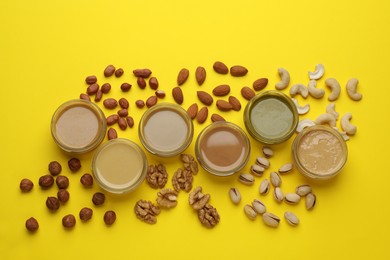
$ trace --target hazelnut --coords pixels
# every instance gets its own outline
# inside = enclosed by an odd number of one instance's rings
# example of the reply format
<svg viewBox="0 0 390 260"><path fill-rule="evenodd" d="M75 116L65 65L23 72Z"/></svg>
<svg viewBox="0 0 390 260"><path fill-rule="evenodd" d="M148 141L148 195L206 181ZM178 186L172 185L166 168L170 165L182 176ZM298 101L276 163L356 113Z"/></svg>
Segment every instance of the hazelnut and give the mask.
<svg viewBox="0 0 390 260"><path fill-rule="evenodd" d="M65 203L69 200L70 196L69 192L65 189L60 189L59 191L58 189L57 196L58 199L61 203Z"/></svg>
<svg viewBox="0 0 390 260"><path fill-rule="evenodd" d="M26 227L28 231L33 232L37 231L39 227L38 221L33 217L32 217L28 219L27 219L25 223L25 227Z"/></svg>
<svg viewBox="0 0 390 260"><path fill-rule="evenodd" d="M60 204L59 200L55 197L48 197L46 201L46 205L49 210L55 211L59 209L60 205Z"/></svg>
<svg viewBox="0 0 390 260"><path fill-rule="evenodd" d="M91 219L93 214L93 210L91 208L85 207L81 209L79 213L79 216L82 221L87 221Z"/></svg>
<svg viewBox="0 0 390 260"><path fill-rule="evenodd" d="M20 183L20 187L21 191L26 192L27 192L31 191L34 185L32 181L28 179L24 178L26 179L22 179Z"/></svg>
<svg viewBox="0 0 390 260"><path fill-rule="evenodd" d="M54 178L50 175L44 175L39 178L39 186L44 189L50 188L54 183Z"/></svg>
<svg viewBox="0 0 390 260"><path fill-rule="evenodd" d="M93 178L91 174L87 173L85 173L85 174L81 176L80 180L81 184L85 187L92 187L93 183Z"/></svg>
<svg viewBox="0 0 390 260"><path fill-rule="evenodd" d="M56 161L53 161L49 163L48 168L49 171L51 175L55 176L61 173L62 167L60 163Z"/></svg>
<svg viewBox="0 0 390 260"><path fill-rule="evenodd" d="M72 214L67 214L69 215L65 215L62 219L62 223L65 228L70 228L74 227L76 223L76 219L75 218Z"/></svg>
<svg viewBox="0 0 390 260"><path fill-rule="evenodd" d="M69 184L69 179L65 176L64 176L61 175L56 177L56 183L59 189L64 189L68 188Z"/></svg>
<svg viewBox="0 0 390 260"><path fill-rule="evenodd" d="M106 211L104 215L104 221L106 225L111 225L115 222L116 218L116 213L114 211L110 210L108 211Z"/></svg>
<svg viewBox="0 0 390 260"><path fill-rule="evenodd" d="M92 201L94 205L98 206L104 204L105 200L105 196L104 194L100 192L96 192L93 196Z"/></svg>
<svg viewBox="0 0 390 260"><path fill-rule="evenodd" d="M75 158L71 158L68 162L69 169L73 172L74 172L78 171L81 167L81 163L79 159Z"/></svg>

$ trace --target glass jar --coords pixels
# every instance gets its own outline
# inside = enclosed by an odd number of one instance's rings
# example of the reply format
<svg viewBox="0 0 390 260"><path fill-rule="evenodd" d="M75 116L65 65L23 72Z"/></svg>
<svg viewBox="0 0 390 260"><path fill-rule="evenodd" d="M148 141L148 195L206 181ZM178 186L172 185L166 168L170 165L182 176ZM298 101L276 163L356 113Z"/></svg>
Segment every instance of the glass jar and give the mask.
<svg viewBox="0 0 390 260"><path fill-rule="evenodd" d="M346 143L340 133L331 127L323 125L317 125L306 128L298 134L293 143L292 152L294 162L299 172L310 179L315 180L327 180L336 176L342 169L346 163L348 155L348 151Z"/></svg>
<svg viewBox="0 0 390 260"><path fill-rule="evenodd" d="M295 131L299 121L298 114L295 104L292 102L291 98L279 91L270 90L257 95L250 100L247 104L244 113L244 120L245 126L249 134L255 139L265 144L279 144L289 139Z"/></svg>
<svg viewBox="0 0 390 260"><path fill-rule="evenodd" d="M60 148L66 152L79 154L88 152L96 148L101 143L105 136L107 126L105 116L101 109L96 105L88 100L71 100L62 104L53 114L51 122L51 131L53 139Z"/></svg>

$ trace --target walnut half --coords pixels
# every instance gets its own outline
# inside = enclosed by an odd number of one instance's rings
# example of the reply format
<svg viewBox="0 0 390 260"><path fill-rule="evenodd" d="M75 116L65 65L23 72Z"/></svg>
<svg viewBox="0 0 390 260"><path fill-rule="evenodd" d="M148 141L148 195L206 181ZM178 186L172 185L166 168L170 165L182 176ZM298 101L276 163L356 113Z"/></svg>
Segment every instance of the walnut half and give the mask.
<svg viewBox="0 0 390 260"><path fill-rule="evenodd" d="M198 172L198 165L193 156L189 154L181 154L181 160L183 163L184 168L189 171L193 174L196 175Z"/></svg>
<svg viewBox="0 0 390 260"><path fill-rule="evenodd" d="M149 185L153 188L163 188L167 182L168 178L168 174L164 165L160 164L156 165L149 165L147 170L146 179Z"/></svg>
<svg viewBox="0 0 390 260"><path fill-rule="evenodd" d="M209 228L211 228L215 226L219 223L220 219L220 217L217 211L212 205L208 204L206 204L203 208L198 211L198 217L201 223L205 226Z"/></svg>
<svg viewBox="0 0 390 260"><path fill-rule="evenodd" d="M190 171L187 171L189 170L179 168L175 173L173 177L172 178L172 184L175 190L178 192L181 190L186 190L184 191L189 192L192 188L193 177Z"/></svg>
<svg viewBox="0 0 390 260"><path fill-rule="evenodd" d="M150 224L154 224L158 221L157 220L156 216L160 213L160 207L156 206L150 201L143 200L139 200L136 204L134 208L135 213L137 217L138 218L143 221Z"/></svg>
<svg viewBox="0 0 390 260"><path fill-rule="evenodd" d="M202 187L198 186L189 194L189 203L192 207L193 209L198 210L202 209L208 202L210 198L210 195L208 194L203 194L202 191Z"/></svg>
<svg viewBox="0 0 390 260"><path fill-rule="evenodd" d="M158 205L162 207L169 208L175 207L177 204L177 200L178 192L177 192L174 190L167 188L168 189L163 189L158 192L158 197L156 200Z"/></svg>

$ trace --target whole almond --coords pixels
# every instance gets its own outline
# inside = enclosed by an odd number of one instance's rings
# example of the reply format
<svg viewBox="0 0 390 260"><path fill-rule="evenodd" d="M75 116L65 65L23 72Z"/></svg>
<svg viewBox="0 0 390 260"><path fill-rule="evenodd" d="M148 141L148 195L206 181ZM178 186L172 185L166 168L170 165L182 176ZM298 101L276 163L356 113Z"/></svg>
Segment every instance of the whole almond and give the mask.
<svg viewBox="0 0 390 260"><path fill-rule="evenodd" d="M250 88L246 86L241 89L241 93L244 98L249 101L252 98L256 95L254 91Z"/></svg>
<svg viewBox="0 0 390 260"><path fill-rule="evenodd" d="M196 70L195 77L196 75L196 80L199 86L201 86L204 82L206 78L206 71L204 67L198 66Z"/></svg>
<svg viewBox="0 0 390 260"><path fill-rule="evenodd" d="M214 63L213 68L217 73L222 74L228 74L229 70L228 67L222 62L218 61Z"/></svg>
<svg viewBox="0 0 390 260"><path fill-rule="evenodd" d="M199 111L196 118L197 118L198 123L200 123L201 124L205 122L208 116L208 108L206 107L202 107Z"/></svg>
<svg viewBox="0 0 390 260"><path fill-rule="evenodd" d="M108 126L110 126L118 122L119 116L116 114L112 114L114 115L111 115L106 118L106 122Z"/></svg>
<svg viewBox="0 0 390 260"><path fill-rule="evenodd" d="M213 97L211 95L204 91L197 91L197 95L199 100L204 104L208 106L212 104L213 102Z"/></svg>
<svg viewBox="0 0 390 260"><path fill-rule="evenodd" d="M123 92L126 92L130 90L132 86L131 84L124 82L126 83L122 83L120 87Z"/></svg>
<svg viewBox="0 0 390 260"><path fill-rule="evenodd" d="M120 98L118 102L121 108L126 109L130 108L129 107L129 103L127 99L125 98Z"/></svg>
<svg viewBox="0 0 390 260"><path fill-rule="evenodd" d="M134 125L134 120L131 116L127 116L126 119L126 121L129 127L132 128Z"/></svg>
<svg viewBox="0 0 390 260"><path fill-rule="evenodd" d="M156 89L155 94L158 98L164 98L166 94L164 90L157 90Z"/></svg>
<svg viewBox="0 0 390 260"><path fill-rule="evenodd" d="M230 73L232 76L239 77L245 76L248 72L248 71L245 67L238 65L234 66L233 65L230 69Z"/></svg>
<svg viewBox="0 0 390 260"><path fill-rule="evenodd" d="M122 130L126 130L127 126L127 123L125 119L121 117L119 117L118 120L118 124L120 129Z"/></svg>
<svg viewBox="0 0 390 260"><path fill-rule="evenodd" d="M105 94L109 93L109 92L111 89L111 84L109 83L104 83L101 87L101 91Z"/></svg>
<svg viewBox="0 0 390 260"><path fill-rule="evenodd" d="M145 78L139 77L137 79L137 84L141 89L145 89L145 88L147 84L145 80Z"/></svg>
<svg viewBox="0 0 390 260"><path fill-rule="evenodd" d="M109 77L113 75L115 71L115 67L112 65L108 65L104 70L104 75L105 77Z"/></svg>
<svg viewBox="0 0 390 260"><path fill-rule="evenodd" d="M117 133L115 129L113 128L109 128L107 134L108 140L116 139L117 137Z"/></svg>
<svg viewBox="0 0 390 260"><path fill-rule="evenodd" d="M177 79L177 83L179 86L184 84L188 78L189 76L189 70L185 68L184 68L182 69L181 69L178 75Z"/></svg>
<svg viewBox="0 0 390 260"><path fill-rule="evenodd" d="M117 99L112 98L108 98L104 100L103 103L104 107L108 109L114 109L118 104L119 103L115 100Z"/></svg>
<svg viewBox="0 0 390 260"><path fill-rule="evenodd" d="M181 104L183 103L184 99L183 93L181 88L180 87L176 87L172 89L172 95L176 103Z"/></svg>
<svg viewBox="0 0 390 260"><path fill-rule="evenodd" d="M191 119L194 119L197 115L198 111L198 107L197 103L193 103L187 110L187 114L189 115Z"/></svg>
<svg viewBox="0 0 390 260"><path fill-rule="evenodd" d="M157 103L157 96L150 96L146 101L145 103L148 108L152 107L153 106Z"/></svg>
<svg viewBox="0 0 390 260"><path fill-rule="evenodd" d="M259 91L263 89L267 86L268 82L268 79L266 78L260 78L253 82L253 87L255 91Z"/></svg>
<svg viewBox="0 0 390 260"><path fill-rule="evenodd" d="M145 106L145 102L142 100L137 100L135 103L138 108L143 108Z"/></svg>
<svg viewBox="0 0 390 260"><path fill-rule="evenodd" d="M157 90L159 85L158 81L156 77L151 77L149 80L149 85L151 89L156 90Z"/></svg>
<svg viewBox="0 0 390 260"><path fill-rule="evenodd" d="M215 113L211 115L211 118L212 122L222 121L226 121L223 117L218 114L215 114Z"/></svg>
<svg viewBox="0 0 390 260"><path fill-rule="evenodd" d="M99 85L96 83L92 83L94 84L89 85L86 92L87 92L88 95L92 95L96 94L99 89Z"/></svg>
<svg viewBox="0 0 390 260"><path fill-rule="evenodd" d="M152 71L149 69L145 68L143 69L137 69L133 70L133 74L137 77L147 78L151 75Z"/></svg>
<svg viewBox="0 0 390 260"><path fill-rule="evenodd" d="M225 84L217 86L213 90L213 94L216 96L224 96L230 93L230 86L226 84Z"/></svg>
<svg viewBox="0 0 390 260"><path fill-rule="evenodd" d="M122 109L118 111L117 114L121 117L127 117L128 115L128 110L126 109Z"/></svg>
<svg viewBox="0 0 390 260"><path fill-rule="evenodd" d="M232 105L228 102L224 100L217 100L216 104L218 109L221 111L230 111L232 109Z"/></svg>
<svg viewBox="0 0 390 260"><path fill-rule="evenodd" d="M231 105L233 110L236 111L240 111L241 109L241 104L239 100L235 97L233 96L229 96L228 101Z"/></svg>

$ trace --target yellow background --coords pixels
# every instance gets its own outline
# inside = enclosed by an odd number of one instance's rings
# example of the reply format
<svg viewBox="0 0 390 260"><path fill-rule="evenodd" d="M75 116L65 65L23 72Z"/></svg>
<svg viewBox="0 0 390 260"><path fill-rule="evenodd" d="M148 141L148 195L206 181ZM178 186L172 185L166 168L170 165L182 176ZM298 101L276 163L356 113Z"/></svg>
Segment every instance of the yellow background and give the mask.
<svg viewBox="0 0 390 260"><path fill-rule="evenodd" d="M189 1L121 1L59 1L39 0L35 1L3 0L0 4L0 103L1 119L0 142L1 153L0 174L0 259L106 259L110 257L134 259L345 259L389 259L389 176L388 169L389 127L388 118L389 90L388 81L390 2L385 0L361 1L211 1L207 0ZM84 80L87 75L96 74L102 84L105 80L101 71L109 64L124 68L125 74L119 79L107 79L113 86L110 97L127 97L131 103L130 113L136 121L135 127L124 132L118 129L119 136L139 142L136 129L143 111L133 106L137 98L145 99L154 93L148 88L139 90L131 70L147 66L159 80L160 88L167 92L166 101L172 102L171 90L175 85L178 71L185 66L191 72L188 82L182 87L185 94L184 108L196 101L196 89L211 91L214 86L226 83L231 85L233 94L246 104L240 93L241 87L261 77L269 77L268 90L279 80L277 67L289 69L292 83L308 83L307 71L313 71L316 63L324 63L326 73L317 86L324 88L324 78L335 77L343 87L349 78L356 77L360 80L359 89L364 96L361 102L353 102L347 97L344 87L335 109L342 114L349 111L353 114L352 122L359 127L357 134L348 141L349 155L348 163L338 178L325 185L313 184L318 203L313 211L306 211L303 200L296 206L275 203L271 194L261 198L257 191L261 180L269 176L270 169L250 187L242 185L235 176L226 180L214 178L202 170L194 179L194 186L201 185L206 193L211 193L211 202L219 211L222 221L213 229L203 228L187 202L188 194L180 192L178 207L160 212L157 225L148 225L138 220L133 212L134 203L140 199L155 200L157 191L143 183L139 189L125 196L108 196L102 208L92 207L91 195L100 190L96 184L90 190L82 188L79 179L82 173L89 172L92 153L81 157L83 166L80 172L73 174L67 170L66 162L70 157L62 153L52 140L49 127L51 115L61 103L78 97L86 88ZM47 164L53 160L61 161L64 173L70 178L70 201L55 213L47 212L45 198L56 193L56 187L43 191L38 187L38 178L47 172ZM291 227L283 219L277 229L267 228L258 216L253 222L243 214L243 206L255 198L263 199L269 211L282 217L285 210L292 210L302 220L298 227ZM63 230L61 216L70 213L77 215L84 205L94 208L94 217L88 224L78 221L74 230ZM211 64L220 59L229 66L240 64L250 69L248 75L242 78L215 74ZM274 147L275 157L271 159L271 170L291 160L291 141ZM298 97L299 103L311 103L311 111L305 117L314 119L325 110L328 100ZM308 182L296 170L283 178L282 188L286 192L294 191L295 186ZM180 164L178 158L161 159L148 155L150 163L164 162L171 177ZM33 215L39 220L40 228L36 234L28 234L23 222ZM198 88L194 75L195 67L204 65L208 74L204 85ZM26 176L35 182L34 190L26 195L19 191L19 181ZM239 206L232 204L227 195L229 188L235 186L241 191L243 198ZM117 222L108 228L101 219L108 208L117 211ZM220 114L243 127L242 111ZM253 151L245 172L260 153L261 144L251 139ZM118 88L123 81L133 83L133 89L124 95ZM196 135L205 126L194 121ZM195 139L186 152L193 154ZM209 113L218 111L213 104ZM105 110L106 116L113 112Z"/></svg>

